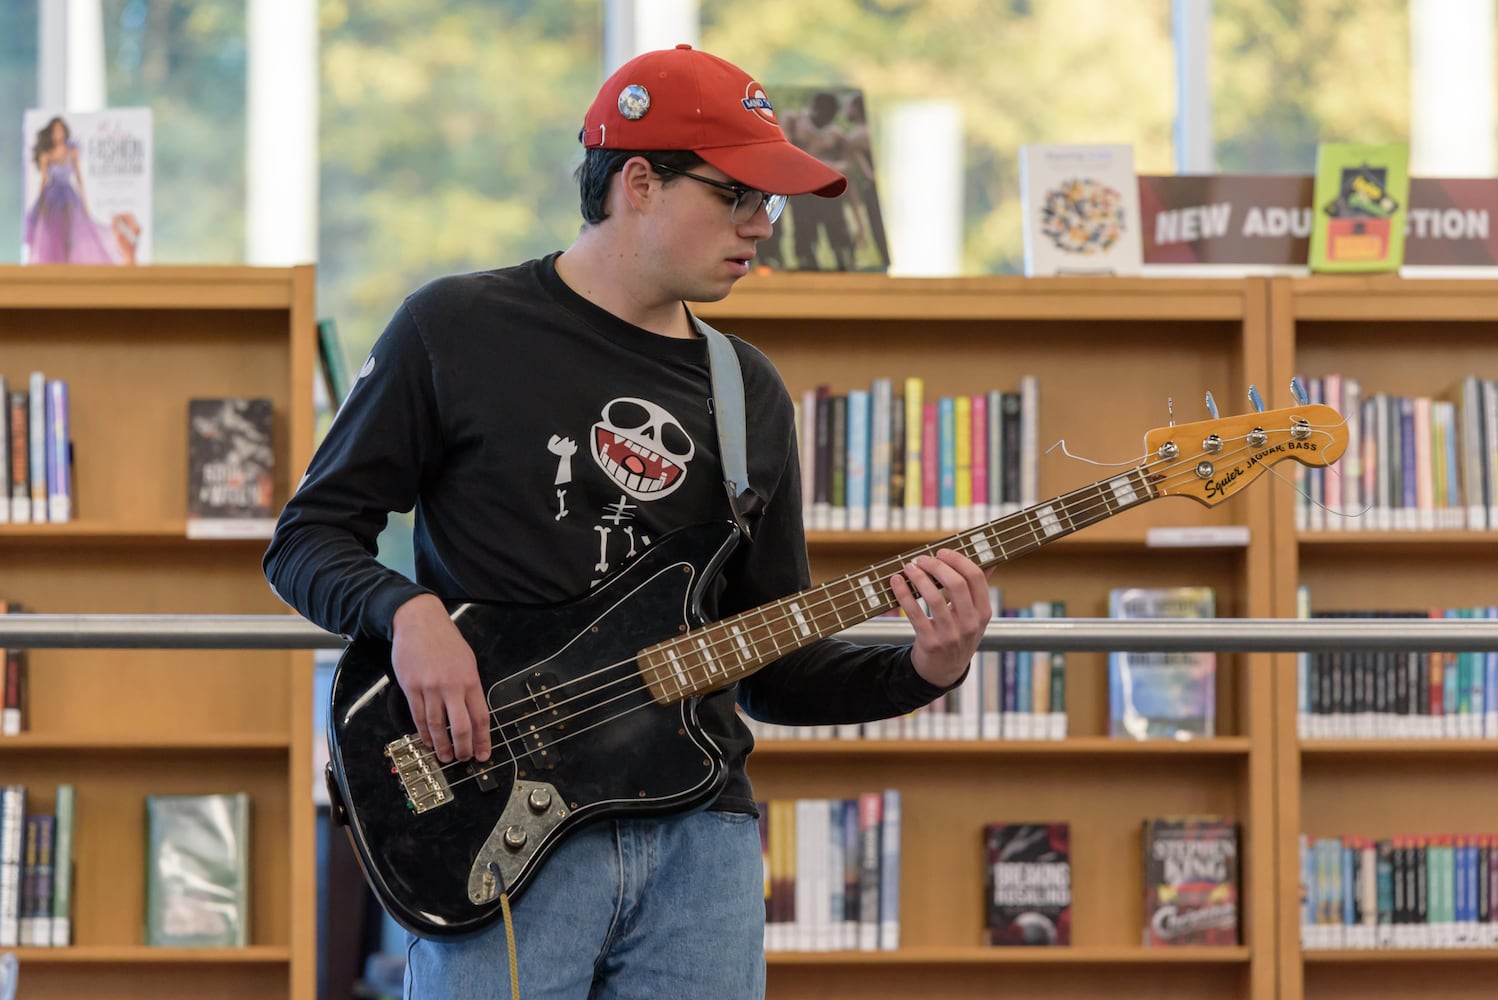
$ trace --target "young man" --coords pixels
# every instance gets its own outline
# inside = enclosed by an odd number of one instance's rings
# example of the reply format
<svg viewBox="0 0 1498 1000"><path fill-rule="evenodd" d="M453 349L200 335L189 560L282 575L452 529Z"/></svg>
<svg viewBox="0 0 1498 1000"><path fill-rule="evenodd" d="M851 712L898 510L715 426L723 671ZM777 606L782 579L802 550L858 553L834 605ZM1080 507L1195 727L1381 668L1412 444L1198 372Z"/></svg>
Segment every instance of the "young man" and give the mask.
<svg viewBox="0 0 1498 1000"><path fill-rule="evenodd" d="M583 121L584 162L578 171L585 225L566 251L506 269L442 278L408 296L383 333L279 523L263 564L275 591L306 617L332 631L385 638L417 731L443 762L507 757L490 736L490 710L471 650L443 604L471 599L546 606L588 593L676 527L731 518L712 410L708 351L685 302L720 300L746 272L788 194L840 195L846 179L786 141L765 93L745 72L709 54L680 46L631 59L606 82ZM864 721L911 711L960 681L991 613L985 576L967 557L945 551L903 568L887 585L914 622L913 646L872 648L822 639L701 700L697 719L730 764L727 783L707 808L662 818L601 820L581 827L557 847L512 909L521 995L529 1000L631 997L758 998L764 985L762 868L753 792L743 768L753 740L735 714L735 701L757 719L794 724ZM704 598L704 613L715 620L808 587L792 404L782 382L762 353L733 339L744 382L749 485L761 501L748 517L753 540L743 539ZM499 922L468 938L411 941L406 994L423 998L510 996L505 929ZM372 555L389 511L415 509L416 582L383 568Z"/></svg>

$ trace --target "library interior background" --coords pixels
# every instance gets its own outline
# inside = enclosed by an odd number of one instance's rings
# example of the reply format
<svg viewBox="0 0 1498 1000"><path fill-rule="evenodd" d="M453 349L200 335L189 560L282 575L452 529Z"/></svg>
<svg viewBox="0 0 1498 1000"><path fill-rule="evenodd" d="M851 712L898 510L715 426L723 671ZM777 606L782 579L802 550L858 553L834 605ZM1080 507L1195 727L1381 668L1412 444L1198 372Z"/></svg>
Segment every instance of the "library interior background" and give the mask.
<svg viewBox="0 0 1498 1000"><path fill-rule="evenodd" d="M816 582L1126 472L1180 424L1269 437L1244 476L1120 514L994 573L995 608L1013 618L1498 619L1498 237L1487 224L1498 203L1498 2L1482 0L546 0L2 0L0 11L0 234L0 373L16 391L37 368L130 414L143 382L159 382L173 407L194 396L273 396L279 506L331 415L317 354L319 331L336 331L337 364L355 372L405 293L438 276L504 266L566 247L578 231L579 118L608 72L636 52L688 42L735 62L799 110L833 94L840 125L861 137L872 172L847 223L852 249L786 247L701 316L766 351L809 420L884 422L884 475L912 425L948 421L969 460L955 509L865 481L863 501L815 494L805 508ZM995 700L953 698L925 717L815 732L763 728L750 768L767 820L767 959L770 997L1183 997L1344 1000L1498 996L1498 652L1386 649L1157 654L986 650L972 673L994 678ZM0 786L25 788L46 825L1 828L0 891L26 867L4 844L56 837L66 811L76 863L69 943L47 942L45 898L0 946L0 984L18 977L20 997L399 997L406 936L379 908L329 811L321 777L326 703L337 651L170 653L31 649L24 722L0 718ZM72 613L274 613L251 540L181 541L185 424L148 400L117 428L74 429L77 512L69 524L0 523L0 610ZM90 268L31 268L24 259L35 109L85 113L120 108L150 109L150 260L117 280ZM248 822L243 939L152 949L150 851L165 795L222 792L223 823ZM1027 246L1026 149L1123 149L1144 256L1116 269L1038 269ZM1334 143L1398 153L1365 215L1404 211L1405 264L1325 273L1307 263L1321 164ZM1230 196L1293 208L1265 216L1280 258L1213 257L1180 249L1228 218ZM1297 455L1296 409L1332 415L1318 459ZM392 516L380 559L411 573L410 516ZM859 862L886 876L885 913L858 912ZM1134 666L1171 668L1177 688L1125 692ZM165 458L129 455L131 435L158 431L176 442ZM1184 179L1238 183L1212 207ZM871 814L896 857L866 857Z"/></svg>

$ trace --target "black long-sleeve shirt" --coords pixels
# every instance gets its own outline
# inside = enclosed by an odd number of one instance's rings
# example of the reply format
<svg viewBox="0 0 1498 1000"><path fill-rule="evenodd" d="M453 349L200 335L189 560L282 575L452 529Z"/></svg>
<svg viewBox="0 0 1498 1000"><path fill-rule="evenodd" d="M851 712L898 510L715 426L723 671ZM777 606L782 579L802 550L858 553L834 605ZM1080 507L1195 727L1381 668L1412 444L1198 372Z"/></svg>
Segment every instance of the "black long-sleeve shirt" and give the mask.
<svg viewBox="0 0 1498 1000"><path fill-rule="evenodd" d="M673 527L730 517L710 402L711 388L706 340L665 338L627 323L575 294L557 275L554 254L516 267L437 279L408 296L383 332L279 521L263 563L276 594L311 621L338 634L392 638L392 617L401 604L425 592L450 601L480 600L546 605L585 593ZM734 697L749 715L764 721L802 725L866 721L911 711L942 693L913 671L908 647L862 646L826 638L792 653L699 704L699 721L730 761L730 775L717 808L754 812L753 792L743 767L753 739L734 711ZM732 337L743 370L750 484L766 503L753 524L753 541L739 544L702 610L713 619L767 603L809 586L792 402L778 374L761 352ZM376 540L391 511L415 510L415 582L376 561Z"/></svg>

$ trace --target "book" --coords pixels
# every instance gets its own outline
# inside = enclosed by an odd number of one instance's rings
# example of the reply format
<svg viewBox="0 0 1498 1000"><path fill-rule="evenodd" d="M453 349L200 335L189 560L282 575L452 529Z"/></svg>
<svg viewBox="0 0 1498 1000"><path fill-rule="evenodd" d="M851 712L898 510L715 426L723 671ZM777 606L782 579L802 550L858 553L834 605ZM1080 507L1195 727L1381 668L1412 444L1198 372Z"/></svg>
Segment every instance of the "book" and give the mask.
<svg viewBox="0 0 1498 1000"><path fill-rule="evenodd" d="M1313 211L1308 263L1313 271L1340 272L1393 271L1403 265L1406 221L1409 207L1408 144L1320 143L1317 150L1317 164L1313 190Z"/></svg>
<svg viewBox="0 0 1498 1000"><path fill-rule="evenodd" d="M1057 946L1070 944L1071 882L1068 823L989 823L984 828L986 860L986 943L997 946Z"/></svg>
<svg viewBox="0 0 1498 1000"><path fill-rule="evenodd" d="M776 104L773 113L790 142L846 175L849 184L842 197L829 199L810 194L791 196L771 235L757 245L756 261L768 270L851 271L885 271L889 265L888 245L876 183L874 161L862 90L829 84L825 86L777 86L769 88Z"/></svg>
<svg viewBox="0 0 1498 1000"><path fill-rule="evenodd" d="M44 436L46 483L47 520L52 523L66 522L72 519L73 513L71 474L71 416L68 381L45 378L45 432Z"/></svg>
<svg viewBox="0 0 1498 1000"><path fill-rule="evenodd" d="M1114 652L1108 654L1110 736L1140 740L1162 738L1183 740L1215 736L1216 692L1216 658L1213 652ZM1178 587L1113 588L1110 592L1110 616L1120 619L1215 618L1215 595L1211 587L1184 586Z"/></svg>
<svg viewBox="0 0 1498 1000"><path fill-rule="evenodd" d="M1021 147L1019 158L1025 276L1072 274L1138 275L1142 265L1139 189L1130 145L1029 144Z"/></svg>
<svg viewBox="0 0 1498 1000"><path fill-rule="evenodd" d="M145 800L147 828L145 933L147 946L206 947L246 946L249 926L250 799L247 793L215 793L191 795L148 795Z"/></svg>
<svg viewBox="0 0 1498 1000"><path fill-rule="evenodd" d="M1239 875L1238 826L1234 820L1214 815L1150 818L1143 823L1144 946L1173 946L1188 945L1231 946L1239 944Z"/></svg>
<svg viewBox="0 0 1498 1000"><path fill-rule="evenodd" d="M20 943L20 930L24 829L24 822L27 806L27 786L13 783L0 788L0 947L17 947Z"/></svg>
<svg viewBox="0 0 1498 1000"><path fill-rule="evenodd" d="M189 400L187 537L192 538L269 537L275 524L272 509L274 454L272 436L273 410L270 398L215 398Z"/></svg>
<svg viewBox="0 0 1498 1000"><path fill-rule="evenodd" d="M21 388L10 388L6 402L8 430L10 469L10 521L18 524L30 523L32 510L30 487L30 437L28 429L30 408L28 383L19 381L15 384Z"/></svg>
<svg viewBox="0 0 1498 1000"><path fill-rule="evenodd" d="M10 397L5 374L0 371L0 526L11 522L11 470Z"/></svg>
<svg viewBox="0 0 1498 1000"><path fill-rule="evenodd" d="M67 112L51 109L29 109L22 115L24 207L21 258L23 264L59 264L134 265L152 262L152 229L153 118L151 108L131 107L89 112Z"/></svg>
<svg viewBox="0 0 1498 1000"><path fill-rule="evenodd" d="M55 816L53 862L53 878L51 902L51 925L50 937L52 946L64 946L72 944L72 887L74 880L74 834L76 810L74 785L65 783L57 786L55 801Z"/></svg>
<svg viewBox="0 0 1498 1000"><path fill-rule="evenodd" d="M3 681L0 685L0 736L14 736L28 730L28 679L29 669L27 648L13 646L0 649L0 668L3 672ZM23 610L20 602L0 598L0 613L20 614Z"/></svg>
<svg viewBox="0 0 1498 1000"><path fill-rule="evenodd" d="M327 408L335 416L350 387L347 359L338 331L336 320L332 318L324 318L317 321L319 371L320 381L327 398Z"/></svg>

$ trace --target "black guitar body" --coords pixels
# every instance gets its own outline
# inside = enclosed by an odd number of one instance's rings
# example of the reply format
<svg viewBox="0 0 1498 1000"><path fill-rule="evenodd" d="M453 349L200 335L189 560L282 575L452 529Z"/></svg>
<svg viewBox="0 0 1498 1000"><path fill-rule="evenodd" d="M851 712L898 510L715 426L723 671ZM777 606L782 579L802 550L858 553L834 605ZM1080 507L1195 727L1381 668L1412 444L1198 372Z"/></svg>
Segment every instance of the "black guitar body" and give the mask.
<svg viewBox="0 0 1498 1000"><path fill-rule="evenodd" d="M346 814L349 833L368 881L391 917L418 936L453 936L480 930L500 915L499 894L507 888L512 901L522 894L543 862L571 831L596 819L686 811L711 802L727 777L723 755L697 724L695 696L669 706L655 703L638 674L637 652L700 625L701 594L738 542L738 530L728 522L687 527L665 535L633 563L582 598L548 608L472 603L456 608L452 618L474 650L494 723L491 761L442 763L418 741L405 698L390 669L390 643L360 639L347 646L333 678L329 723L329 783L335 806Z"/></svg>

